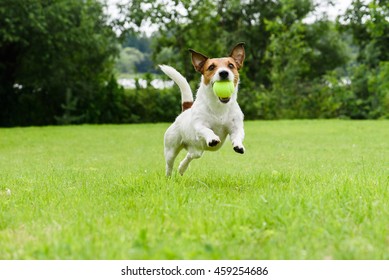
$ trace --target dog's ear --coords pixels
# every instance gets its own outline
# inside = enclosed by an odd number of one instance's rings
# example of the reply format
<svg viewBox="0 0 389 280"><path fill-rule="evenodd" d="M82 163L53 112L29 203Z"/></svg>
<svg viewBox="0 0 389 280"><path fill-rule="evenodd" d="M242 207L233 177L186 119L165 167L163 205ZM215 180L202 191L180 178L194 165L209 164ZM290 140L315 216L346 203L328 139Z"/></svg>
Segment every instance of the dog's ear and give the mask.
<svg viewBox="0 0 389 280"><path fill-rule="evenodd" d="M230 58L231 56L237 64L238 71L243 65L243 63L245 58L245 54L244 43L238 43L233 49L230 54Z"/></svg>
<svg viewBox="0 0 389 280"><path fill-rule="evenodd" d="M206 61L207 59L208 61L208 57L191 49L188 50L191 52L192 58L192 63L196 71L203 73L203 68Z"/></svg>

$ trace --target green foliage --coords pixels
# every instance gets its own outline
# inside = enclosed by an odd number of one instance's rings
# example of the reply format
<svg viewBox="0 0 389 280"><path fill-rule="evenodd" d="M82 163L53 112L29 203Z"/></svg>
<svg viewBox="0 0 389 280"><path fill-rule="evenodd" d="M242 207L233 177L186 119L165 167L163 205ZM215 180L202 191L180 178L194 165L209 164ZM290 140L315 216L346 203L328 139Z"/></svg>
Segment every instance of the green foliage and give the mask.
<svg viewBox="0 0 389 280"><path fill-rule="evenodd" d="M39 125L55 123L55 117L62 117L67 118L69 102L76 106L78 110L87 110L97 95L102 94L112 73L114 58L117 52L117 42L115 34L107 23L106 17L103 13L103 7L99 1L93 1L63 0L59 1L21 0L1 0L0 8L0 125L23 125L32 124ZM76 103L69 100L70 95L77 99Z"/></svg>
<svg viewBox="0 0 389 280"><path fill-rule="evenodd" d="M145 56L144 54L137 49L129 47L126 47L121 49L120 55L116 64L116 70L120 73L136 73L136 65L143 61Z"/></svg>
<svg viewBox="0 0 389 280"><path fill-rule="evenodd" d="M388 116L389 110L387 105L389 85L386 81L387 80L389 57L389 26L388 22L389 12L389 6L388 1L383 1L373 0L366 4L365 1L355 0L342 18L339 24L340 28L343 32L352 34L353 42L358 48L358 53L355 63L349 66L349 70L353 92L355 96L354 102L357 108L356 112L350 113L351 118L378 118Z"/></svg>
<svg viewBox="0 0 389 280"><path fill-rule="evenodd" d="M368 78L368 88L369 92L373 93L371 99L372 105L371 107L375 109L370 112L372 118L376 118L382 116L389 117L389 78L388 80L389 74L389 61L383 61L376 67L375 71L372 71Z"/></svg>
<svg viewBox="0 0 389 280"><path fill-rule="evenodd" d="M132 34L127 32L123 32L125 33L121 34L122 48L121 54L116 63L116 69L121 73L146 73L155 72L151 58L152 53L151 49L152 39L143 34L137 35Z"/></svg>
<svg viewBox="0 0 389 280"><path fill-rule="evenodd" d="M268 24L268 28L272 31L271 43L267 52L267 58L271 65L270 79L271 83L271 93L277 101L279 110L275 113L277 118L308 118L337 117L331 108L337 104L331 104L333 100L325 75L345 63L347 59L347 49L335 29L335 25L327 21L320 21L309 25L304 24L300 20L288 25L281 22L273 22Z"/></svg>
<svg viewBox="0 0 389 280"><path fill-rule="evenodd" d="M147 54L152 52L150 51L152 51L150 47L152 39L143 34L133 34L126 32L121 35L122 39L122 46L125 47L134 48L138 50L144 54L147 53Z"/></svg>
<svg viewBox="0 0 389 280"><path fill-rule="evenodd" d="M172 122L181 111L181 96L178 87L162 89L156 89L150 86L144 88L138 87L135 89L126 89L124 104L128 108L129 116L128 122L134 123L153 122Z"/></svg>
<svg viewBox="0 0 389 280"><path fill-rule="evenodd" d="M73 96L71 91L69 89L66 93L66 97L65 102L66 103L62 104L62 108L64 111L63 115L61 117L55 116L55 118L58 124L63 125L67 125L75 123L80 123L84 119L84 115L77 116L77 107L79 99L78 98Z"/></svg>

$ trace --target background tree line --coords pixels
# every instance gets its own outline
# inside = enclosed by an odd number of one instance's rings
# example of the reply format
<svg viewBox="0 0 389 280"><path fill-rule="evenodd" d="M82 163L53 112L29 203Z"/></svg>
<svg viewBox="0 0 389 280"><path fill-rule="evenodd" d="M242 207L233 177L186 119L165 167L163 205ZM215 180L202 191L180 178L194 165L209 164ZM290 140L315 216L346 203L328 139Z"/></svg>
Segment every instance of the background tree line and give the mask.
<svg viewBox="0 0 389 280"><path fill-rule="evenodd" d="M110 20L101 1L54 0L0 0L0 126L82 123L115 123L172 121L180 110L178 88L156 89L149 84L146 88L124 89L116 83L116 71L148 73L146 77L149 82L154 77L149 73L158 73L156 65L161 63L173 65L186 76L194 89L198 86L199 76L193 71L187 49L192 48L212 56L225 55L236 42L245 41L247 53L239 95L240 103L247 119L312 118L350 118L357 119L384 118L389 116L389 0L353 1L348 10L333 23L324 15L313 22L307 22L306 17L318 8L313 0L252 0L248 1L232 0L176 0L172 1L132 0L120 6L120 15L115 21ZM146 23L157 27L152 36L145 36L142 30Z"/></svg>

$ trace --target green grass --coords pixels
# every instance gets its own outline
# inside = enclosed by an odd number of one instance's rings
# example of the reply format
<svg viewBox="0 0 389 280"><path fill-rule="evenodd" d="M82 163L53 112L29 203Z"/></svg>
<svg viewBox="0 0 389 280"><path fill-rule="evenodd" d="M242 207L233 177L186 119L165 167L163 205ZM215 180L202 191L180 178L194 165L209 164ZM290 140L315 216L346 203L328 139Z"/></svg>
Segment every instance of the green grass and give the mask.
<svg viewBox="0 0 389 280"><path fill-rule="evenodd" d="M193 161L183 178L176 173L171 179L164 178L163 134L168 124L44 127L0 129L0 259L389 259L389 121L345 121L331 120L325 121L246 122L246 155L235 154L229 142L217 153L204 153L203 158ZM184 158L182 152L177 160Z"/></svg>

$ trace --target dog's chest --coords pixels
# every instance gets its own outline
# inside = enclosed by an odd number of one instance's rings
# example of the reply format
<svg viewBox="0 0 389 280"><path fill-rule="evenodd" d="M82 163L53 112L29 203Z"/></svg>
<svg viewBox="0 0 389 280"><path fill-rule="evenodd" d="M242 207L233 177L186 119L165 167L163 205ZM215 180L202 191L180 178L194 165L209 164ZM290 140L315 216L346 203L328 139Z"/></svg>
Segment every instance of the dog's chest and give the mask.
<svg viewBox="0 0 389 280"><path fill-rule="evenodd" d="M230 125L231 120L230 119L227 115L218 116L216 115L217 116L212 116L208 121L209 128L215 132L219 137L225 137L228 133L228 129Z"/></svg>

